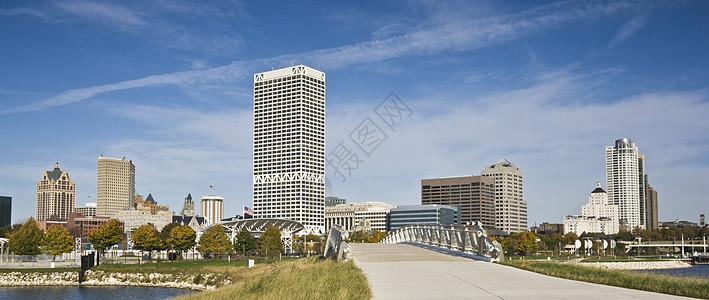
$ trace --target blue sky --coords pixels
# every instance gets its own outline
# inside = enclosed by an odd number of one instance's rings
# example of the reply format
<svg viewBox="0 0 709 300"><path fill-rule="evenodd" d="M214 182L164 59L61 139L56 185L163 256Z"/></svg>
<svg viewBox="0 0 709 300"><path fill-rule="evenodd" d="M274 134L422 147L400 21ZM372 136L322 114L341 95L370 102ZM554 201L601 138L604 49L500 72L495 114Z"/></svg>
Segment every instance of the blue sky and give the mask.
<svg viewBox="0 0 709 300"><path fill-rule="evenodd" d="M179 212L187 192L197 197L214 192L225 197L225 216L240 214L242 205L251 205L252 74L302 63L327 73L327 152L331 151L367 117L376 118L375 107L393 91L410 109L387 134L388 138L342 181L328 166L329 193L352 202L383 201L398 205L420 203L420 178L476 174L503 157L522 168L530 223L560 222L564 215L577 214L597 182L605 183L604 146L629 136L646 156L650 184L659 191L659 220L683 219L697 222L700 213L707 213L706 173L709 160L709 2L703 1L504 1L372 1L352 3L282 2L269 5L253 2L213 1L197 4L190 1L3 1L0 5L0 135L0 195L13 196L13 221L34 216L36 181L58 161L77 184L77 205L95 200L97 156L126 157L136 164L136 190Z"/></svg>

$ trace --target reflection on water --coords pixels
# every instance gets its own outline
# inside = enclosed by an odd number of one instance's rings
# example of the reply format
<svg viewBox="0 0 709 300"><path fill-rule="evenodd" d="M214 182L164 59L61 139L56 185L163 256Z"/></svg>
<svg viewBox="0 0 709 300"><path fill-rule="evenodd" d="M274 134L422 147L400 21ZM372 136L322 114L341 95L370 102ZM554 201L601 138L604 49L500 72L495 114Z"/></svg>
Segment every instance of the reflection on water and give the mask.
<svg viewBox="0 0 709 300"><path fill-rule="evenodd" d="M148 287L143 287L121 286L117 287L71 286L58 287L52 286L35 286L31 287L0 287L0 299L42 299L40 300L88 299L165 299L189 293L197 292L195 291L172 288Z"/></svg>
<svg viewBox="0 0 709 300"><path fill-rule="evenodd" d="M637 272L647 273L667 275L681 277L687 277L687 276L704 278L705 279L709 279L709 265L694 265L688 268L666 269L647 270L639 271Z"/></svg>

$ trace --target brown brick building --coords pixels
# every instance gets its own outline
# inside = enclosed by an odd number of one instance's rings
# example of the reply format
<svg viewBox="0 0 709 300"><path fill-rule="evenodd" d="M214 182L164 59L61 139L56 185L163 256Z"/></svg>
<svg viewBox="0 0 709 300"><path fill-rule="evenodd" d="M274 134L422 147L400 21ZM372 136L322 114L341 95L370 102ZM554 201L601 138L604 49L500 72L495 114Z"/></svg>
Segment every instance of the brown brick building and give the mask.
<svg viewBox="0 0 709 300"><path fill-rule="evenodd" d="M428 179L421 180L421 201L422 205L438 204L454 206L460 206L462 224L480 221L487 228L495 228L495 196L494 179L489 177L477 176L468 175L470 176L451 177Z"/></svg>

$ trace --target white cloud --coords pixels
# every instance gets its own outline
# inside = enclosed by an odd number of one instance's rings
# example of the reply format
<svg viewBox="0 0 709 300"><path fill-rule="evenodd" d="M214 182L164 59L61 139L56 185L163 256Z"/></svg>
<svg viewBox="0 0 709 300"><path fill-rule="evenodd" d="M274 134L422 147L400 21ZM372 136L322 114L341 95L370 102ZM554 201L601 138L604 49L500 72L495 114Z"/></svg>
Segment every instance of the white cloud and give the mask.
<svg viewBox="0 0 709 300"><path fill-rule="evenodd" d="M703 196L688 177L697 174L697 161L686 159L706 155L705 149L709 148L709 120L702 116L709 115L709 91L665 92L643 94L613 101L565 101L584 96L606 72L577 73L557 71L538 75L539 81L523 88L460 99L459 95L436 94L435 99L404 99L414 111L414 117L403 121L401 127L356 170L346 182L331 180L334 194L355 202L373 200L402 204L418 204L419 181L423 178L476 174L485 166L504 156L522 169L525 175L525 199L529 202L531 222L559 222L564 214L576 214L597 181L605 183L604 146L610 145L618 138L631 137L648 159L647 168L651 184L665 197L662 201L673 199L692 201ZM334 131L347 133L358 124L359 118L350 118L341 110L331 110L329 117L343 123L328 132L328 150L345 137L329 135ZM679 216L677 209L660 211L660 217ZM436 113L427 113L432 106L438 107ZM332 176L332 169L328 168L328 176Z"/></svg>
<svg viewBox="0 0 709 300"><path fill-rule="evenodd" d="M622 26L619 29L613 38L608 44L607 49L613 49L636 33L645 26L647 22L648 14L640 14L633 17Z"/></svg>
<svg viewBox="0 0 709 300"><path fill-rule="evenodd" d="M328 49L253 61L237 61L227 65L205 70L189 71L153 76L111 84L67 91L56 96L50 97L28 105L0 110L1 114L41 110L55 106L78 102L100 94L118 90L168 84L192 84L196 82L208 82L212 80L234 79L252 75L253 71L243 66L262 65L269 62L284 65L295 60L304 62L318 68L336 69L353 65L386 60L396 57L436 53L442 51L457 51L475 49L510 40L515 39L569 23L604 17L625 11L633 5L625 3L588 3L562 2L540 7L509 15L501 15L470 21L456 22L399 36Z"/></svg>
<svg viewBox="0 0 709 300"><path fill-rule="evenodd" d="M85 1L58 1L53 3L55 7L62 11L72 15L99 23L112 26L116 26L120 28L136 26L143 26L148 23L135 12L122 6L104 3Z"/></svg>

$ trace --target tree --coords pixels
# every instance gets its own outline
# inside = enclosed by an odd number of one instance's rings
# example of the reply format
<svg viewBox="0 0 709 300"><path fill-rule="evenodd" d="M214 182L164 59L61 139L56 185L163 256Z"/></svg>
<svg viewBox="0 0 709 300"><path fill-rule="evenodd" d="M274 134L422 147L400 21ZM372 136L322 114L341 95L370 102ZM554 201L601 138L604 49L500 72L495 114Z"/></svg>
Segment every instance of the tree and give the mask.
<svg viewBox="0 0 709 300"><path fill-rule="evenodd" d="M43 247L45 251L49 252L49 254L53 255L53 261L55 260L56 256L65 253L71 252L74 246L74 242L73 238L69 233L65 227L58 225L52 225L47 231L44 236L43 243Z"/></svg>
<svg viewBox="0 0 709 300"><path fill-rule="evenodd" d="M9 235L9 247L11 251L18 255L37 255L42 253L41 249L44 233L37 225L35 220L31 217L15 232Z"/></svg>
<svg viewBox="0 0 709 300"><path fill-rule="evenodd" d="M234 246L234 250L237 252L241 252L245 255L246 252L250 253L257 248L257 241L253 236L246 228L242 228L236 235L236 240Z"/></svg>
<svg viewBox="0 0 709 300"><path fill-rule="evenodd" d="M521 255L528 255L536 253L537 249L537 243L535 234L529 231L524 231L519 236L519 243L517 246L518 253Z"/></svg>
<svg viewBox="0 0 709 300"><path fill-rule="evenodd" d="M277 256L284 251L284 247L283 243L281 239L281 233L279 228L270 224L263 233L258 240L258 246L260 254L269 258L273 258Z"/></svg>
<svg viewBox="0 0 709 300"><path fill-rule="evenodd" d="M201 253L206 256L216 253L226 253L232 249L233 249L233 246L225 232L225 230L221 224L217 224L212 227L206 230L199 240L199 244L197 250Z"/></svg>
<svg viewBox="0 0 709 300"><path fill-rule="evenodd" d="M180 226L180 224L174 222L166 225L162 228L158 236L162 239L163 243L163 249L160 250L167 250L169 246L168 240L169 240L172 229L176 227Z"/></svg>
<svg viewBox="0 0 709 300"><path fill-rule="evenodd" d="M143 251L147 251L149 254L149 260L151 260L152 251L159 250L163 249L163 243L159 236L157 231L153 224L150 223L143 225L133 231L132 238L134 244L133 248Z"/></svg>
<svg viewBox="0 0 709 300"><path fill-rule="evenodd" d="M315 242L320 241L320 236L317 235L311 232L304 237L306 242Z"/></svg>
<svg viewBox="0 0 709 300"><path fill-rule="evenodd" d="M373 230L370 236L370 242L374 243L378 243L385 238L386 238L386 232L379 231L377 230Z"/></svg>
<svg viewBox="0 0 709 300"><path fill-rule="evenodd" d="M361 231L355 231L349 236L349 240L353 242L358 243L369 242L369 237L365 232Z"/></svg>
<svg viewBox="0 0 709 300"><path fill-rule="evenodd" d="M196 232L191 228L187 225L181 225L173 228L170 233L167 243L169 248L179 252L181 256L183 252L190 249L196 245Z"/></svg>
<svg viewBox="0 0 709 300"><path fill-rule="evenodd" d="M17 231L21 228L23 224L21 223L15 223L17 224L8 225L4 227L0 228L0 238L9 238L10 234Z"/></svg>
<svg viewBox="0 0 709 300"><path fill-rule="evenodd" d="M106 249L121 242L123 238L123 233L118 220L114 219L111 219L95 230L89 233L88 238L89 242L93 245L94 248L98 250L101 255L106 251Z"/></svg>
<svg viewBox="0 0 709 300"><path fill-rule="evenodd" d="M519 242L518 236L519 234L515 232L513 232L508 236L500 239L500 243L504 252L509 256L513 256L517 254L518 252L517 250Z"/></svg>

